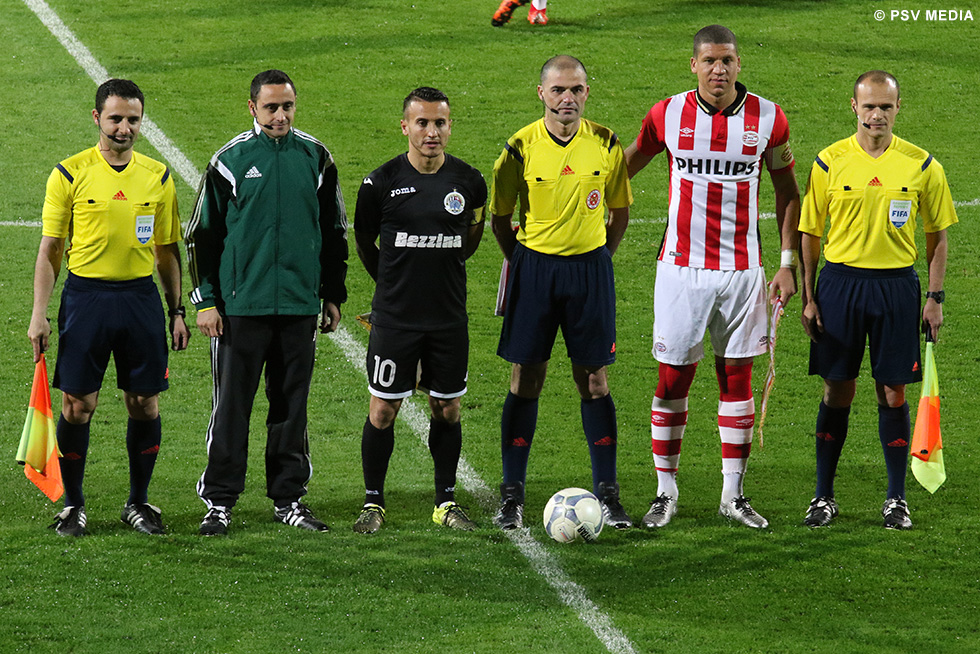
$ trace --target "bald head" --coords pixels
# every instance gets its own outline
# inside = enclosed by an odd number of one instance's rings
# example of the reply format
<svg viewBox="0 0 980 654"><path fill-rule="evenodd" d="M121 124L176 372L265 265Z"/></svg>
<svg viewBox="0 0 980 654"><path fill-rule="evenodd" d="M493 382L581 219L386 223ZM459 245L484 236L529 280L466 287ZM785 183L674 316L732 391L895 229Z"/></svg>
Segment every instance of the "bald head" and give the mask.
<svg viewBox="0 0 980 654"><path fill-rule="evenodd" d="M581 71L587 78L587 72L583 63L576 58L569 55L558 55L548 59L542 67L540 75L542 85L547 75L554 71L561 72L572 70Z"/></svg>
<svg viewBox="0 0 980 654"><path fill-rule="evenodd" d="M857 99L858 87L862 84L884 84L894 87L896 94L896 99L900 98L900 88L896 78L891 74L882 70L870 70L860 75L855 82L852 97Z"/></svg>

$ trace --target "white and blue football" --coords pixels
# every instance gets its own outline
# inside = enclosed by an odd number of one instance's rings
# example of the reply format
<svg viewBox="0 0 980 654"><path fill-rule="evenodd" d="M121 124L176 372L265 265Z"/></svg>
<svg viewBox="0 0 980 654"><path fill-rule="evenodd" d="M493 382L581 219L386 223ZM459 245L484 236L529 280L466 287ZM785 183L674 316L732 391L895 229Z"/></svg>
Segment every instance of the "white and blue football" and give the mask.
<svg viewBox="0 0 980 654"><path fill-rule="evenodd" d="M570 543L580 540L591 543L596 540L603 527L603 516L601 504L594 494L584 489L572 487L564 489L553 495L544 508L543 523L546 531L551 538L560 543Z"/></svg>

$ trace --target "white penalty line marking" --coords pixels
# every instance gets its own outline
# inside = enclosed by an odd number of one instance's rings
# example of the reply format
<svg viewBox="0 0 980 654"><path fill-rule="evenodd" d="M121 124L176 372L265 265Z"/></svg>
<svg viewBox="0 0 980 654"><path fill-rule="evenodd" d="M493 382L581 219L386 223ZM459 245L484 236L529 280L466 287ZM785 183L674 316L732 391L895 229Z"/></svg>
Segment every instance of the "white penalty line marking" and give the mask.
<svg viewBox="0 0 980 654"><path fill-rule="evenodd" d="M581 619L609 651L615 654L635 654L636 649L628 638L613 626L611 619L587 597L583 588L568 577L550 553L530 535L528 529L503 532L568 606L576 611ZM43 0L22 0L28 6L98 85L109 78L108 72ZM142 131L191 188L196 188L200 175L190 161L162 131L144 115ZM458 475L465 489L478 499L483 506L493 508L495 497L493 491L465 459L460 458ZM366 358L366 350L342 325L330 337L352 365L361 370ZM403 402L399 415L413 429L424 445L427 438L429 419L427 413L410 397L408 402ZM27 224L16 220L15 225Z"/></svg>

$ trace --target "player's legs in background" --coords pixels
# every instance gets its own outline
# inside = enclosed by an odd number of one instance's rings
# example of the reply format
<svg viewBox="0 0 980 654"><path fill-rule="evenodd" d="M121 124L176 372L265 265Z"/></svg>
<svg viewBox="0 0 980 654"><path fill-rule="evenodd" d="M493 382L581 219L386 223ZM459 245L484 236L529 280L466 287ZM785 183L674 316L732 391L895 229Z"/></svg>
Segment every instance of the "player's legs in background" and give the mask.
<svg viewBox="0 0 980 654"><path fill-rule="evenodd" d="M509 22L515 10L522 5L527 4L528 0L502 0L491 20L493 26L501 26Z"/></svg>
<svg viewBox="0 0 980 654"><path fill-rule="evenodd" d="M528 20L532 25L545 25L548 23L547 10L547 0L532 0L531 5L529 9Z"/></svg>

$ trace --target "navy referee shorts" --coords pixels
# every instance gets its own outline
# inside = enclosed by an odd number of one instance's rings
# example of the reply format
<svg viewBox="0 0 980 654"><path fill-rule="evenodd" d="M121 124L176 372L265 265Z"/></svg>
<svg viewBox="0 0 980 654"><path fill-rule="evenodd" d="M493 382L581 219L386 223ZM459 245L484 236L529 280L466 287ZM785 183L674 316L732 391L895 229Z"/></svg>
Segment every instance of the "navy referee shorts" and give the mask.
<svg viewBox="0 0 980 654"><path fill-rule="evenodd" d="M540 253L518 244L511 258L511 273L506 290L507 304L497 353L502 358L515 364L534 364L549 360L558 330L561 329L568 355L573 363L585 367L601 367L615 362L615 289L611 256L605 245L583 255L559 256Z"/></svg>
<svg viewBox="0 0 980 654"><path fill-rule="evenodd" d="M827 262L819 276L815 293L825 330L816 343L811 342L809 373L833 381L845 381L857 378L866 348L869 353L873 378L880 384L899 385L921 381L919 329L921 319L919 279L912 267L893 269L865 269Z"/></svg>
<svg viewBox="0 0 980 654"><path fill-rule="evenodd" d="M110 355L115 359L118 389L142 395L154 395L168 388L168 356L165 319L161 298L152 277L121 281L108 281L82 277L69 273L62 294L58 318L59 338L53 385L63 391L76 396L85 395L100 390Z"/></svg>

